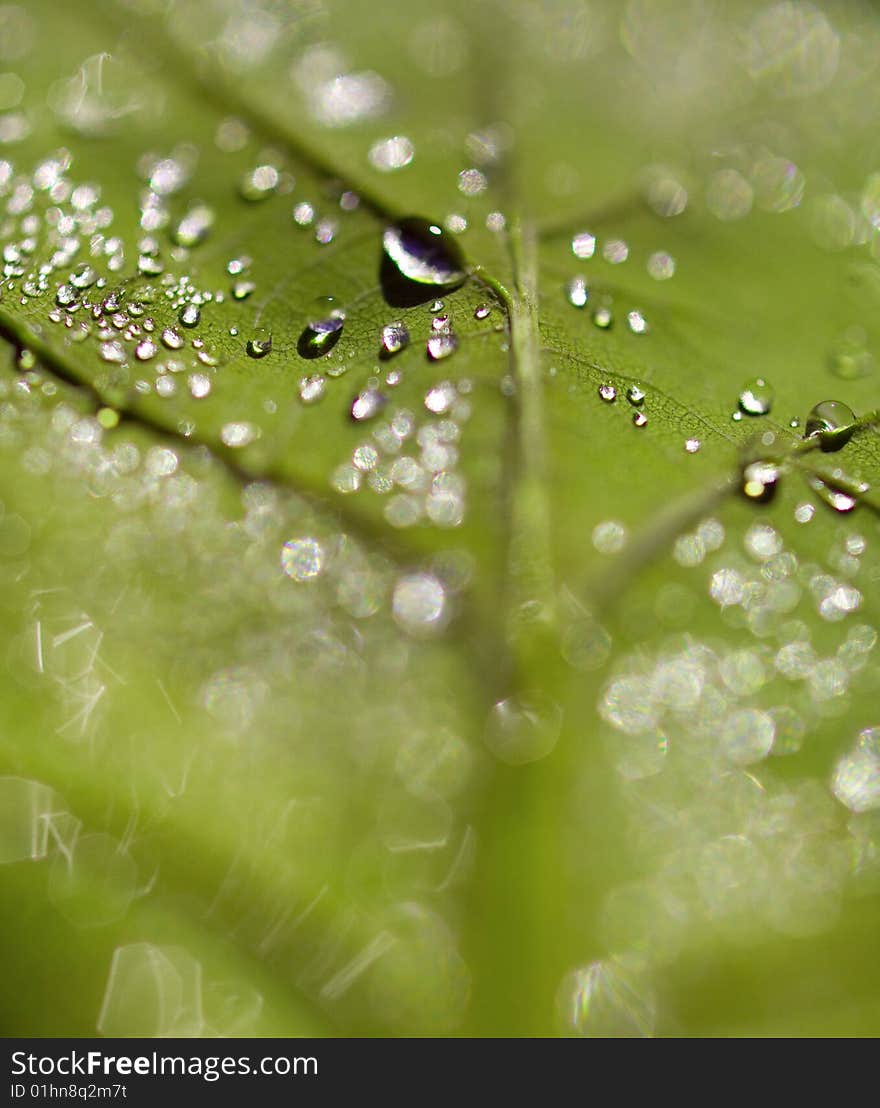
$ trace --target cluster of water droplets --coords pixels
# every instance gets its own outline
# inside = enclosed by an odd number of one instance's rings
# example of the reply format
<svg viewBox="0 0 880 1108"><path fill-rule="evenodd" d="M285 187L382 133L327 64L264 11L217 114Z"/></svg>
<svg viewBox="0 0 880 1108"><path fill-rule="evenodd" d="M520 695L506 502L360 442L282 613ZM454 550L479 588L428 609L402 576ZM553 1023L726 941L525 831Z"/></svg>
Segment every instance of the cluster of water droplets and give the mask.
<svg viewBox="0 0 880 1108"><path fill-rule="evenodd" d="M604 288L601 280L593 283L580 273L569 280L565 290L566 300L575 308L589 310L592 323L601 330L607 330L615 324L614 296ZM630 247L623 239L609 238L600 246L597 237L586 230L575 234L571 240L571 251L576 258L585 261L598 256L610 265L618 266L630 258ZM675 262L671 255L663 251L652 253L647 260L647 271L655 280L667 280L675 274ZM637 335L647 334L650 329L648 321L640 308L634 307L626 310L625 317L626 326L630 333Z"/></svg>

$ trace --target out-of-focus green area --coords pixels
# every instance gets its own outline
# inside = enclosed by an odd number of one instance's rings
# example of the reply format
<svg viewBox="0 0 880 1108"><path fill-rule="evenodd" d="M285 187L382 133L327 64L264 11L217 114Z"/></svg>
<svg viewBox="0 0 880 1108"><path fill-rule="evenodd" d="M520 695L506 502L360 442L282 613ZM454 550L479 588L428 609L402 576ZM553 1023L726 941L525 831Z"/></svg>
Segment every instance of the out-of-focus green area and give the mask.
<svg viewBox="0 0 880 1108"><path fill-rule="evenodd" d="M7 972L0 1021L4 1035L873 1035L878 1029L880 970L873 955L880 912L880 719L878 715L878 297L880 25L871 4L677 2L383 5L283 0L95 0L72 9L31 1L0 6L0 622L0 897ZM390 282L382 234L415 213L462 263L461 281Z"/></svg>

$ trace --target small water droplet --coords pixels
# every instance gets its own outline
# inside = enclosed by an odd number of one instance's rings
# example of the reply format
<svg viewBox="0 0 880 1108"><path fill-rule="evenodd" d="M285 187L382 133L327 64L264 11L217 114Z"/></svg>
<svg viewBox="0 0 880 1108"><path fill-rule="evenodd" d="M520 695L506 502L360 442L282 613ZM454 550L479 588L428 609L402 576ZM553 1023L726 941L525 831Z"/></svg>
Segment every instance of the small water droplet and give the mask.
<svg viewBox="0 0 880 1108"><path fill-rule="evenodd" d="M70 284L60 285L56 293L56 303L60 306L66 308L70 308L76 303L78 296L77 289Z"/></svg>
<svg viewBox="0 0 880 1108"><path fill-rule="evenodd" d="M509 765L524 765L541 759L550 754L556 745L561 731L563 716L561 707L543 693L537 692L520 697L514 697L497 702L490 712L484 736L487 747L495 757Z"/></svg>
<svg viewBox="0 0 880 1108"><path fill-rule="evenodd" d="M408 166L413 160L415 149L411 140L405 136L393 136L375 142L369 151L368 158L373 167L383 172L392 172Z"/></svg>
<svg viewBox="0 0 880 1108"><path fill-rule="evenodd" d="M221 441L227 446L233 448L241 448L254 441L258 434L258 429L252 424L245 422L233 422L223 425L220 434Z"/></svg>
<svg viewBox="0 0 880 1108"><path fill-rule="evenodd" d="M612 403L616 401L617 395L617 390L615 386L611 384L606 383L600 385L598 388L598 395L605 403Z"/></svg>
<svg viewBox="0 0 880 1108"><path fill-rule="evenodd" d="M185 342L184 338L175 330L171 328L165 328L161 335L161 339L164 345L169 349L176 350L180 349L184 346Z"/></svg>
<svg viewBox="0 0 880 1108"><path fill-rule="evenodd" d="M750 379L743 387L738 398L738 403L741 411L745 414L752 416L761 416L766 415L770 412L775 395L774 389L761 377Z"/></svg>
<svg viewBox="0 0 880 1108"><path fill-rule="evenodd" d="M442 331L431 335L427 342L427 355L433 361L437 361L452 355L458 347L458 339L452 331Z"/></svg>
<svg viewBox="0 0 880 1108"><path fill-rule="evenodd" d="M480 304L474 311L474 319L481 320L488 318L491 312L491 307L487 304Z"/></svg>
<svg viewBox="0 0 880 1108"><path fill-rule="evenodd" d="M81 263L72 272L70 276L70 282L76 289L85 289L91 287L97 279L97 274L93 268L87 263Z"/></svg>
<svg viewBox="0 0 880 1108"><path fill-rule="evenodd" d="M144 276L158 276L164 272L164 264L157 258L147 254L140 254L138 261L138 272Z"/></svg>
<svg viewBox="0 0 880 1108"><path fill-rule="evenodd" d="M410 343L410 333L404 322L396 321L383 327L381 338L382 352L383 356L389 357L405 348Z"/></svg>
<svg viewBox="0 0 880 1108"><path fill-rule="evenodd" d="M203 242L211 231L215 221L215 212L206 205L200 204L191 208L178 223L173 234L174 241L181 246L191 248Z"/></svg>
<svg viewBox="0 0 880 1108"><path fill-rule="evenodd" d="M577 257L581 259L587 259L594 256L596 245L596 239L594 235L586 231L576 234L573 238L571 244L572 253Z"/></svg>
<svg viewBox="0 0 880 1108"><path fill-rule="evenodd" d="M101 344L99 351L100 356L103 360L111 363L120 364L125 361L125 349L121 342L115 341L109 341Z"/></svg>
<svg viewBox="0 0 880 1108"><path fill-rule="evenodd" d="M632 310L627 315L627 321L630 331L635 334L644 334L648 332L649 326L642 313L637 310Z"/></svg>
<svg viewBox="0 0 880 1108"><path fill-rule="evenodd" d="M694 438L690 438L685 441L685 450L687 453L694 454L700 450L701 446L701 440Z"/></svg>
<svg viewBox="0 0 880 1108"><path fill-rule="evenodd" d="M675 260L671 255L664 251L659 251L650 255L647 264L647 270L650 276L657 281L670 279L675 274Z"/></svg>
<svg viewBox="0 0 880 1108"><path fill-rule="evenodd" d="M135 349L135 355L138 360L145 361L152 359L157 352L157 347L152 339L146 338L138 343Z"/></svg>
<svg viewBox="0 0 880 1108"><path fill-rule="evenodd" d="M304 329L298 341L297 348L300 355L305 358L317 358L330 352L339 340L342 334L344 323L344 317L340 312L326 318L310 321Z"/></svg>
<svg viewBox="0 0 880 1108"><path fill-rule="evenodd" d="M642 428L646 426L649 418L641 411L634 413L632 420L634 426L638 428Z"/></svg>
<svg viewBox="0 0 880 1108"><path fill-rule="evenodd" d="M431 388L426 395L424 402L426 408L434 414L442 414L448 412L457 401L457 393L454 383L447 381L443 381Z"/></svg>
<svg viewBox="0 0 880 1108"><path fill-rule="evenodd" d="M357 395L352 402L350 413L352 420L359 422L368 420L376 416L386 404L386 397L376 389L368 388Z"/></svg>
<svg viewBox="0 0 880 1108"><path fill-rule="evenodd" d="M201 312L199 306L195 304L187 304L180 311L178 317L179 323L183 326L191 329L197 327L201 319Z"/></svg>
<svg viewBox="0 0 880 1108"><path fill-rule="evenodd" d="M246 342L246 353L252 358L259 359L268 355L272 349L272 336L271 332L265 329L256 329L253 334Z"/></svg>
<svg viewBox="0 0 880 1108"><path fill-rule="evenodd" d="M743 468L741 490L748 499L760 503L769 503L775 495L781 472L777 463L765 460L758 460L748 464Z"/></svg>
<svg viewBox="0 0 880 1108"><path fill-rule="evenodd" d="M301 401L305 404L311 404L316 402L324 395L326 387L326 381L324 377L320 375L314 375L302 379L299 384L299 394Z"/></svg>
<svg viewBox="0 0 880 1108"><path fill-rule="evenodd" d="M597 328L604 329L610 329L613 323L613 316L610 308L606 306L600 306L595 309L592 315L592 321Z"/></svg>
<svg viewBox="0 0 880 1108"><path fill-rule="evenodd" d="M851 408L839 401L828 400L815 405L808 415L805 425L805 439L820 435L820 446L823 452L836 452L849 442L855 430L856 417Z"/></svg>
<svg viewBox="0 0 880 1108"><path fill-rule="evenodd" d="M626 396L627 400L634 406L640 406L644 401L646 397L646 392L639 384L633 384L627 388Z"/></svg>
<svg viewBox="0 0 880 1108"><path fill-rule="evenodd" d="M189 391L194 399L202 399L209 395L212 385L210 377L202 373L195 373L189 376L188 383Z"/></svg>
<svg viewBox="0 0 880 1108"><path fill-rule="evenodd" d="M863 327L851 327L835 343L829 353L828 362L831 372L840 379L851 380L870 375L874 371L875 365L874 357L868 347L868 338Z"/></svg>
<svg viewBox="0 0 880 1108"><path fill-rule="evenodd" d="M294 221L299 227L307 227L311 225L315 217L315 211L313 205L307 202L301 202L294 206L292 214Z"/></svg>
<svg viewBox="0 0 880 1108"><path fill-rule="evenodd" d="M239 191L242 198L252 202L263 200L276 191L280 178L277 167L267 164L256 167L244 174L240 182Z"/></svg>
<svg viewBox="0 0 880 1108"><path fill-rule="evenodd" d="M586 280L582 277L575 277L570 280L566 286L566 298L571 305L578 308L582 308L587 304L589 297L589 292Z"/></svg>
<svg viewBox="0 0 880 1108"><path fill-rule="evenodd" d="M256 289L256 285L253 281L247 280L238 280L233 283L231 290L234 300L241 301L248 298Z"/></svg>
<svg viewBox="0 0 880 1108"><path fill-rule="evenodd" d="M869 484L862 482L854 482L846 478L839 471L835 474L827 475L810 474L807 478L809 485L820 499L828 506L840 513L847 513L853 510L858 504L860 495L869 492Z"/></svg>
<svg viewBox="0 0 880 1108"><path fill-rule="evenodd" d="M437 224L415 217L408 217L386 228L383 235L383 248L387 257L403 277L419 284L448 287L459 284L465 279L464 258L459 244Z"/></svg>

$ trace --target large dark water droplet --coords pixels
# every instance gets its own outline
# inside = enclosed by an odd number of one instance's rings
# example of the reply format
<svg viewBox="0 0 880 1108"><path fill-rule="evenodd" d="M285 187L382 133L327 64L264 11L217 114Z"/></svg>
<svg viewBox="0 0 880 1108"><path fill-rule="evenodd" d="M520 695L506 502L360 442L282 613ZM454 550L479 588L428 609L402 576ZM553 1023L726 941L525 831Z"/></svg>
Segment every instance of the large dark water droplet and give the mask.
<svg viewBox="0 0 880 1108"><path fill-rule="evenodd" d="M311 321L305 328L299 338L297 345L298 352L302 357L312 359L320 357L326 354L335 346L342 334L344 320L342 316L336 315L323 319Z"/></svg>
<svg viewBox="0 0 880 1108"><path fill-rule="evenodd" d="M842 448L854 434L856 418L852 410L842 402L830 400L821 402L810 411L805 426L805 438L811 438L816 435L820 435L820 447L825 452L834 452Z"/></svg>
<svg viewBox="0 0 880 1108"><path fill-rule="evenodd" d="M387 227L383 234L383 252L380 270L380 280L386 300L394 306L412 306L423 303L435 296L438 289L449 290L461 285L466 277L464 258L460 246L453 236L434 223L418 217L407 217Z"/></svg>

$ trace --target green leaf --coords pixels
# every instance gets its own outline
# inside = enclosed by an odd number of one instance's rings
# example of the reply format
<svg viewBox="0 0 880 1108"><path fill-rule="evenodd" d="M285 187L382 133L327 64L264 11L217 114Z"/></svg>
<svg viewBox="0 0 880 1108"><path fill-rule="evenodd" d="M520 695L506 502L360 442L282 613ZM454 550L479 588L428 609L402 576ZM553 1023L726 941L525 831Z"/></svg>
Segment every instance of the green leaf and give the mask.
<svg viewBox="0 0 880 1108"><path fill-rule="evenodd" d="M877 173L870 130L879 87L872 59L880 28L870 8L854 4L544 6L384 4L366 20L357 4L97 2L69 11L39 0L5 10L0 73L0 330L8 352L0 384L0 565L7 658L0 701L4 938L17 952L1 1020L13 1034L833 1034L875 1032L879 982L870 958L878 911L878 601ZM416 216L463 262L445 284L405 280L382 242ZM844 430L805 437L811 409L833 398ZM755 378L773 399L761 416L740 395ZM400 351L383 349L383 327L409 334ZM334 319L324 354L310 323ZM79 995L56 995L75 962ZM824 1009L803 1014L805 989Z"/></svg>

